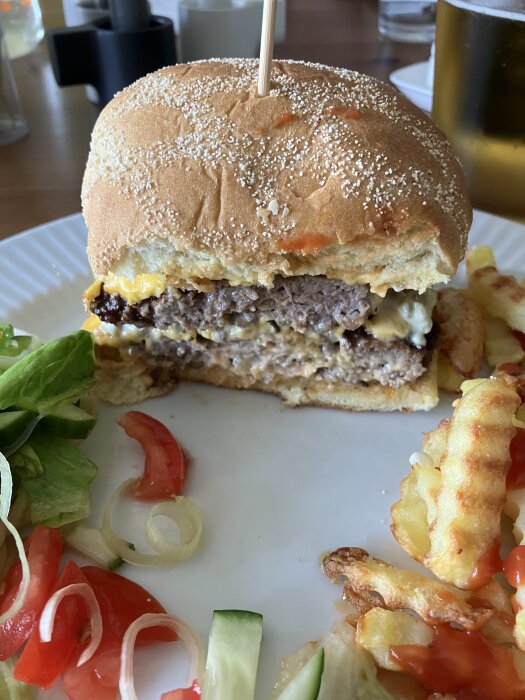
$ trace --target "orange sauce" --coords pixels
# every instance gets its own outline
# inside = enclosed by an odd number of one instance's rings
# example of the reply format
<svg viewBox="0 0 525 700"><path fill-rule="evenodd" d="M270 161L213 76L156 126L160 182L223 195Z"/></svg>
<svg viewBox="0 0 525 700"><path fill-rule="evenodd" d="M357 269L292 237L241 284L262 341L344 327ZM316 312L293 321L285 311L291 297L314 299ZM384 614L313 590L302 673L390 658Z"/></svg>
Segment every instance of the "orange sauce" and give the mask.
<svg viewBox="0 0 525 700"><path fill-rule="evenodd" d="M435 626L433 640L430 646L412 645L402 645L391 647L390 654L393 660L430 692L449 693L459 700L523 700L525 696L525 681L520 680L513 663L513 654L511 649L493 644L480 632L471 632L455 629L447 625Z"/></svg>
<svg viewBox="0 0 525 700"><path fill-rule="evenodd" d="M351 120L360 120L362 116L360 111L354 108L350 108L345 106L339 106L333 107L330 111L330 116L339 116L344 119Z"/></svg>
<svg viewBox="0 0 525 700"><path fill-rule="evenodd" d="M291 123L297 120L297 116L292 113L285 112L277 118L274 124L274 128L279 128Z"/></svg>
<svg viewBox="0 0 525 700"><path fill-rule="evenodd" d="M330 245L332 241L324 234L316 232L308 232L291 239L282 239L279 241L281 252L299 252L305 254L314 253L321 249Z"/></svg>
<svg viewBox="0 0 525 700"><path fill-rule="evenodd" d="M525 584L525 545L520 545L513 548L503 563L503 571L508 583L512 586L516 588Z"/></svg>
<svg viewBox="0 0 525 700"><path fill-rule="evenodd" d="M518 428L511 442L510 446L511 466L507 475L507 489L512 490L520 489L525 487L525 429Z"/></svg>
<svg viewBox="0 0 525 700"><path fill-rule="evenodd" d="M502 563L499 553L500 547L499 539L488 547L479 559L469 582L468 590L474 590L480 588L489 581L493 574L501 571Z"/></svg>

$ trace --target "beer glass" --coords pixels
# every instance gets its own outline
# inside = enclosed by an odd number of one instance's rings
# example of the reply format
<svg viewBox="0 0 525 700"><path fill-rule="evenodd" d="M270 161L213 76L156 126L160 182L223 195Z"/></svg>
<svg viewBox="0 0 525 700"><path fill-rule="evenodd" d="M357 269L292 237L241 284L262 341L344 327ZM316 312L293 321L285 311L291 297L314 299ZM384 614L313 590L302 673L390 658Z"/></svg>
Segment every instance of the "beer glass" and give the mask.
<svg viewBox="0 0 525 700"><path fill-rule="evenodd" d="M437 11L435 73L433 111L433 118L451 140L464 166L473 206L502 215L525 220L525 3L520 0L439 0Z"/></svg>

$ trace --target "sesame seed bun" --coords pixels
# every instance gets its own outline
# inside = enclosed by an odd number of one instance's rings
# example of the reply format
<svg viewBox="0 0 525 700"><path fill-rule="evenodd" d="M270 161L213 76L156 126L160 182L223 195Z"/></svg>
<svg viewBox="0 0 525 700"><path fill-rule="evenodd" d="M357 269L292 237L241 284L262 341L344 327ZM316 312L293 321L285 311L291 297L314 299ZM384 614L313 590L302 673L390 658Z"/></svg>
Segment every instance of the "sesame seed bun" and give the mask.
<svg viewBox="0 0 525 700"><path fill-rule="evenodd" d="M226 280L232 284L271 284L275 275L323 275L353 284L368 284L381 295L389 288L422 290L451 278L464 252L471 216L463 172L444 136L431 121L393 88L352 71L296 62L273 62L270 96L261 98L256 95L257 60L221 60L174 66L149 75L118 94L102 112L95 127L82 190L83 211L89 231L88 250L93 271L98 278L114 275L133 278L140 273L165 274L176 284L189 284L199 289L199 280Z"/></svg>

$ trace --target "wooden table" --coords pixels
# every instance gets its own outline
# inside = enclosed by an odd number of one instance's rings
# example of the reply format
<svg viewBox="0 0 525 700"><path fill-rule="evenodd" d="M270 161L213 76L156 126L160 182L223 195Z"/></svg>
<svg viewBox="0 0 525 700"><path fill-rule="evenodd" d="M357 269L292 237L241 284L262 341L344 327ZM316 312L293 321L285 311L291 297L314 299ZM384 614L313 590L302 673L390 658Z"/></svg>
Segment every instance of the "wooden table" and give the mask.
<svg viewBox="0 0 525 700"><path fill-rule="evenodd" d="M44 44L30 55L13 61L13 67L31 135L18 143L0 147L0 239L41 223L78 211L80 207L80 186L88 150L90 133L98 113L98 109L87 101L83 86L60 88L56 85ZM355 69L385 80L395 68L425 59L429 53L428 45L403 44L381 39L377 32L377 1L371 0L288 0L287 41L276 47L275 57L310 60ZM60 0L41 0L46 27L61 26L63 22Z"/></svg>

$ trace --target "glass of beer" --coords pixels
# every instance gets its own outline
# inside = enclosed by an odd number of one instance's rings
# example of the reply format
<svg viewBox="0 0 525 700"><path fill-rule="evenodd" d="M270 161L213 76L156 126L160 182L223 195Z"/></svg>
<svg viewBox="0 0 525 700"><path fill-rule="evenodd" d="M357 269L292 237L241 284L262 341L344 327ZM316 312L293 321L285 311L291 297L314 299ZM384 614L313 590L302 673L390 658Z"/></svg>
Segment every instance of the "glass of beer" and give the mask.
<svg viewBox="0 0 525 700"><path fill-rule="evenodd" d="M525 3L521 0L439 0L437 9L435 78L434 87L433 118L451 140L464 166L473 205L478 208L525 221Z"/></svg>

